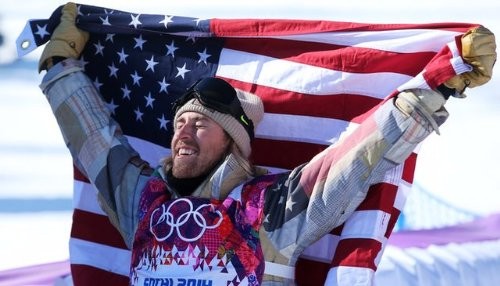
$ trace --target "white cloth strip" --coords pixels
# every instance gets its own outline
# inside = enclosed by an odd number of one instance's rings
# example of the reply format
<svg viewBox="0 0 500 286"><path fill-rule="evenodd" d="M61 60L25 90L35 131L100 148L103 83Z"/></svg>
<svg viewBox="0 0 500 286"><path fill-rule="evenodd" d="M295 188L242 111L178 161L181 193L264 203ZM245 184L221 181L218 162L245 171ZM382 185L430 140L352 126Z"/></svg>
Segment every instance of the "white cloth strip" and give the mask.
<svg viewBox="0 0 500 286"><path fill-rule="evenodd" d="M460 73L468 72L473 70L472 66L464 62L463 58L460 55L459 49L458 48L456 44L456 42L452 42L447 45L452 53L453 57L449 60L453 68L457 74L462 74Z"/></svg>
<svg viewBox="0 0 500 286"><path fill-rule="evenodd" d="M294 279L295 275L295 269L294 267L266 261L265 264L265 269L264 274L271 275L288 279Z"/></svg>

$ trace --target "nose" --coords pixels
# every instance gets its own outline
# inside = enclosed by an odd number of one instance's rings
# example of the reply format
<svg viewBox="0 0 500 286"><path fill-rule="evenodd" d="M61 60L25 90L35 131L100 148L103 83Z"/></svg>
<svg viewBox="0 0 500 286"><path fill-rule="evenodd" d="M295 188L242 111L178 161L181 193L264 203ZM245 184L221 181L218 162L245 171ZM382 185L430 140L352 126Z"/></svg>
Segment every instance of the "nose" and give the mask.
<svg viewBox="0 0 500 286"><path fill-rule="evenodd" d="M186 138L192 138L194 130L193 126L192 126L189 124L183 124L183 125L179 127L175 130L175 134L177 138L181 139Z"/></svg>

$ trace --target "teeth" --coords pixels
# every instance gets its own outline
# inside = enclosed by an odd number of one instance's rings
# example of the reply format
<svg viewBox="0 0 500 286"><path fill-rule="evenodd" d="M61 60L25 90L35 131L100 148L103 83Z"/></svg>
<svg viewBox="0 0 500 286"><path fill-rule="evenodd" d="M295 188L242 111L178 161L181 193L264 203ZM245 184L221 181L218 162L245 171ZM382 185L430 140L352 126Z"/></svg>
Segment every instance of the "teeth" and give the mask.
<svg viewBox="0 0 500 286"><path fill-rule="evenodd" d="M194 150L181 148L180 150L179 148L179 155L189 155L194 154Z"/></svg>

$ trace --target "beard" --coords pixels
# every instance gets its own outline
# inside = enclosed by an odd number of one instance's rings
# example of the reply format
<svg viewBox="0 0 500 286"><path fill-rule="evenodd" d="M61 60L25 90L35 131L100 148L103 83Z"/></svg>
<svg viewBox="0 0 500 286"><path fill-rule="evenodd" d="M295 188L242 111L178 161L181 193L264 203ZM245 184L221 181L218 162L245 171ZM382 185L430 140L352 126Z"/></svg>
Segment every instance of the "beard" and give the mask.
<svg viewBox="0 0 500 286"><path fill-rule="evenodd" d="M209 160L198 160L194 158L179 160L174 157L172 160L172 175L177 178L182 179L189 178L193 178L208 174L224 159L224 156L220 156L212 158Z"/></svg>
<svg viewBox="0 0 500 286"><path fill-rule="evenodd" d="M212 171L223 161L230 151L230 145L228 141L221 145L211 150L200 150L195 154L187 156L179 156L175 153L172 154L172 175L176 178L183 179L200 177L198 176L206 175ZM184 147L185 143L183 143Z"/></svg>

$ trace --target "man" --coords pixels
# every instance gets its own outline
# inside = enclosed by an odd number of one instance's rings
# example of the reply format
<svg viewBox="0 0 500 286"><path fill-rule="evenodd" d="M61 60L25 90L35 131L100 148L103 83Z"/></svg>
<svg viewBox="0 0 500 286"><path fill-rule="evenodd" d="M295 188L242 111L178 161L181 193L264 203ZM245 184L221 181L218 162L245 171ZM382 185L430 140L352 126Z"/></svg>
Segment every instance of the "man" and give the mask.
<svg viewBox="0 0 500 286"><path fill-rule="evenodd" d="M493 34L482 27L472 31L465 47L473 70L448 81L436 91L426 90L408 90L387 101L352 134L320 153L309 162L285 173L268 175L266 170L251 165L249 159L255 128L264 116L263 104L257 96L235 89L220 78L202 78L177 101L174 122L175 131L171 144L172 155L156 168L150 167L130 146L90 80L86 77L77 59L88 38L88 34L75 28L76 4L69 3L64 7L60 24L54 32L41 57L39 68L48 70L41 86L56 116L65 140L77 166L97 188L102 206L132 252L130 275L132 285L226 285L229 281L246 285L281 283L278 267L267 260L293 265L303 249L345 221L364 198L370 185L379 182L387 171L404 162L416 146L445 121L448 115L443 106L450 94L462 93L465 88L483 84L489 80L496 56Z"/></svg>

